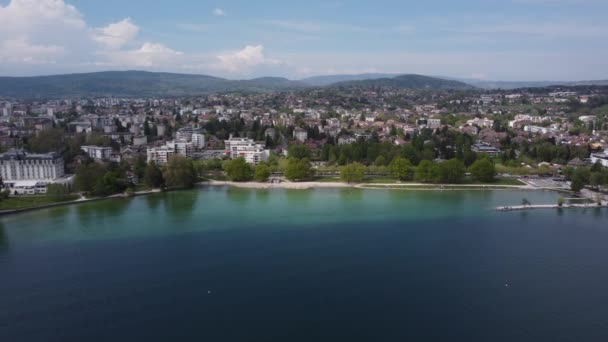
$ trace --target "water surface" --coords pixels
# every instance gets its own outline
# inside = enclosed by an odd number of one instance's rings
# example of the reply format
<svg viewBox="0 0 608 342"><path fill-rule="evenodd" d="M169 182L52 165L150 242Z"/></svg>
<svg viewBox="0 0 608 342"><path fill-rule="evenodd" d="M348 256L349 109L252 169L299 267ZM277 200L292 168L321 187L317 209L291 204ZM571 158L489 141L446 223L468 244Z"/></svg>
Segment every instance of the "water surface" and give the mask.
<svg viewBox="0 0 608 342"><path fill-rule="evenodd" d="M604 341L608 339L608 268L604 267L608 257L608 211L603 209L557 210L501 213L492 209L499 205L518 205L524 197L533 203L556 203L558 195L550 192L503 191L422 191L327 189L301 191L206 188L197 190L62 207L0 218L0 341L105 341L128 340L165 341L169 340L218 341L393 341L397 340L480 341Z"/></svg>

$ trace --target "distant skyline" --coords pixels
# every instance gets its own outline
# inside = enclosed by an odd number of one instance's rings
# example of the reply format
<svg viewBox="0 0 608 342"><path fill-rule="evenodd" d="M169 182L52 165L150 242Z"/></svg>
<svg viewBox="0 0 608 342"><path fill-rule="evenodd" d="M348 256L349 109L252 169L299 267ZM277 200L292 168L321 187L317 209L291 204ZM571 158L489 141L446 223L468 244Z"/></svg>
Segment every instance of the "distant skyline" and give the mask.
<svg viewBox="0 0 608 342"><path fill-rule="evenodd" d="M0 76L26 76L113 70L138 70L204 74L234 79L273 76L297 79L318 75L376 73L412 73L462 78L510 81L568 81L608 79L608 22L608 0L437 0L415 1L382 0L376 1L310 1L293 3L282 1L237 1L157 0L153 2L141 0L0 0Z"/></svg>

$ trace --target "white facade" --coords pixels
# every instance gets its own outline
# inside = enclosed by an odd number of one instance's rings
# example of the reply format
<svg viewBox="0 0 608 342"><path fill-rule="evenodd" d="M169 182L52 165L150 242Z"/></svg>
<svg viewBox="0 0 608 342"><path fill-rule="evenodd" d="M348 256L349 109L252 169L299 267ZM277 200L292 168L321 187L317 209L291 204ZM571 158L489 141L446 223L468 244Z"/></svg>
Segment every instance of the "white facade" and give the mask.
<svg viewBox="0 0 608 342"><path fill-rule="evenodd" d="M264 161L268 160L270 154L270 150L265 150L263 145L255 143L254 140L245 138L231 138L225 141L226 153L230 158L235 159L240 157L244 158L247 163L253 164L257 164Z"/></svg>
<svg viewBox="0 0 608 342"><path fill-rule="evenodd" d="M598 162L600 162L604 167L608 167L608 151L607 149L604 153L592 154L591 155L591 162L594 164Z"/></svg>
<svg viewBox="0 0 608 342"><path fill-rule="evenodd" d="M467 123L469 125L474 125L478 126L482 128L492 128L494 123L494 121L489 119L483 118L474 118L476 119L468 120Z"/></svg>
<svg viewBox="0 0 608 342"><path fill-rule="evenodd" d="M192 135L192 142L193 146L197 149L204 149L205 147L205 135L201 133L195 133L193 134Z"/></svg>
<svg viewBox="0 0 608 342"><path fill-rule="evenodd" d="M298 127L299 128L295 128L293 132L293 137L297 140L301 142L305 142L308 138L308 134L306 130L303 129Z"/></svg>
<svg viewBox="0 0 608 342"><path fill-rule="evenodd" d="M47 181L51 181L64 176L64 163L63 159L60 155L55 153L43 154L29 154L23 151L17 150L13 150L0 155L0 175L4 182L30 180Z"/></svg>
<svg viewBox="0 0 608 342"><path fill-rule="evenodd" d="M193 158L194 148L192 143L188 142L170 141L164 146L152 148L147 148L147 163L154 161L158 165L163 165L167 163L173 156L177 155L181 155L187 158Z"/></svg>
<svg viewBox="0 0 608 342"><path fill-rule="evenodd" d="M112 149L111 147L89 146L82 146L81 149L90 157L94 159L99 161L102 160L107 160L111 158L112 153Z"/></svg>

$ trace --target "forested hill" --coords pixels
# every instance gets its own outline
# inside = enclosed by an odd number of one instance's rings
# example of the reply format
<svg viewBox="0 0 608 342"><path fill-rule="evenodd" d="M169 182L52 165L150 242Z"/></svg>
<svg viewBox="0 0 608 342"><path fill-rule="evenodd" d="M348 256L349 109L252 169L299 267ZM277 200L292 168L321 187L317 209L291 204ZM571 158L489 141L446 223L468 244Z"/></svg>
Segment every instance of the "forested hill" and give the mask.
<svg viewBox="0 0 608 342"><path fill-rule="evenodd" d="M407 75L403 75L390 78L384 78L363 80L342 82L331 85L333 87L360 88L376 88L380 87L385 88L410 89L432 89L436 90L445 89L454 89L459 90L474 89L474 86L458 81L420 75L411 74Z"/></svg>
<svg viewBox="0 0 608 342"><path fill-rule="evenodd" d="M110 96L133 97L156 97L187 96L221 92L241 91L246 92L265 92L281 90L297 89L306 87L306 84L281 78L268 77L249 80L230 80L211 76L137 71L110 71L106 72L27 77L0 77L0 96L19 98L46 98L88 96L93 97Z"/></svg>

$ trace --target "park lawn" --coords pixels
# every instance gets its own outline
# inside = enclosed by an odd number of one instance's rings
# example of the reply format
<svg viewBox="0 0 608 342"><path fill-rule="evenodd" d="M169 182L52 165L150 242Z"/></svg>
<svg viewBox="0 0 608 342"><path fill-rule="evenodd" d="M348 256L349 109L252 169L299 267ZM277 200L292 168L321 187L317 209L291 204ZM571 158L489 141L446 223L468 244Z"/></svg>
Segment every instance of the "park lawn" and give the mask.
<svg viewBox="0 0 608 342"><path fill-rule="evenodd" d="M522 182L516 179L508 178L498 178L493 182L482 182L474 180L468 178L464 180L462 184L481 185L507 185L520 186L527 185Z"/></svg>
<svg viewBox="0 0 608 342"><path fill-rule="evenodd" d="M337 177L316 177L312 180L315 182L332 183L339 182L343 182L343 180L339 177L335 176Z"/></svg>
<svg viewBox="0 0 608 342"><path fill-rule="evenodd" d="M401 183L398 179L394 178L384 177L379 177L375 178L365 178L363 183L380 184L394 184Z"/></svg>
<svg viewBox="0 0 608 342"><path fill-rule="evenodd" d="M77 195L68 195L57 197L53 196L37 195L33 195L31 196L21 196L13 197L0 201L0 210L10 210L30 208L40 206L57 203L73 201L78 199L80 197Z"/></svg>

